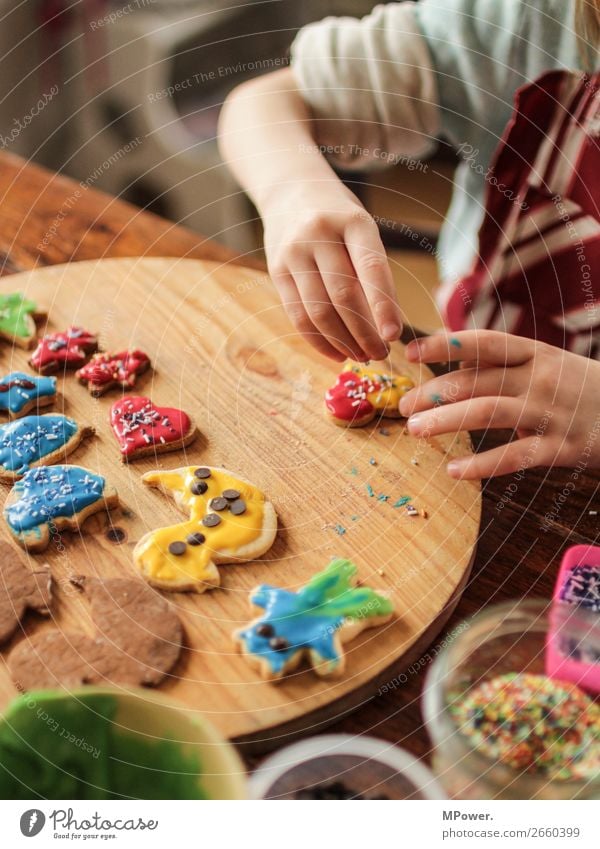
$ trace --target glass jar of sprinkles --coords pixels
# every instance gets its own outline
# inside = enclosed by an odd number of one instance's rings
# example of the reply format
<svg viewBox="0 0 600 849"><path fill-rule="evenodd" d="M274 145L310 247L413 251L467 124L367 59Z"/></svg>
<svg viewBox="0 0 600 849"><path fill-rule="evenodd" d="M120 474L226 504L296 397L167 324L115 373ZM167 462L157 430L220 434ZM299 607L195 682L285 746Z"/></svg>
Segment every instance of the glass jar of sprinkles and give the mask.
<svg viewBox="0 0 600 849"><path fill-rule="evenodd" d="M549 602L542 600L523 600L490 607L470 621L466 629L438 655L429 672L425 686L423 710L427 729L433 744L433 769L449 796L458 799L600 799L600 699L569 681L554 680L546 675L546 652L551 622ZM600 657L600 620L591 623L585 636L591 654Z"/></svg>

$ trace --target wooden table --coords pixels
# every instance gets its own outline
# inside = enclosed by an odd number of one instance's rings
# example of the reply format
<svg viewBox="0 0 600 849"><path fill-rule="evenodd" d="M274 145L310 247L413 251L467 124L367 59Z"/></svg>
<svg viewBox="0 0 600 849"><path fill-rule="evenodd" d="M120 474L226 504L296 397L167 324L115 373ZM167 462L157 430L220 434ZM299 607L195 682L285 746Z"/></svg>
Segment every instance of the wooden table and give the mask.
<svg viewBox="0 0 600 849"><path fill-rule="evenodd" d="M436 640L431 651L409 669L406 682L392 681L384 694L374 697L351 715L337 717L327 730L355 734L368 732L404 747L419 757L428 757L429 744L422 720L419 698L430 659L447 633L451 635L458 623L488 605L525 596L550 597L563 549L576 543L595 543L600 525L600 516L590 511L600 510L599 475L582 475L561 495L567 483L572 483L569 470L527 470L521 478L514 475L493 479L485 485L481 532L472 574L463 596L443 633ZM146 256L185 256L260 267L260 262L252 256L237 257L225 248L177 226L90 188L81 190L79 184L1 152L0 157L0 273L4 275L55 263L103 257ZM501 442L501 434L475 434L475 444L484 449ZM64 210L69 214L44 245L44 237ZM555 498L559 509L548 530L541 529L545 515L556 512ZM315 726L314 734L325 729Z"/></svg>

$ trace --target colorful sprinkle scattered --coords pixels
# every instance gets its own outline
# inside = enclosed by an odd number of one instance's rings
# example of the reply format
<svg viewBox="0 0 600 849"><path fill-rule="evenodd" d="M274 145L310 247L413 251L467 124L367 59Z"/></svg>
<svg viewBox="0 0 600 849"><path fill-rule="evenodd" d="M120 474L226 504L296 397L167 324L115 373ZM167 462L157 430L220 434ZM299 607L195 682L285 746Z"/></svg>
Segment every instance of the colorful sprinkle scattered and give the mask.
<svg viewBox="0 0 600 849"><path fill-rule="evenodd" d="M353 521L354 522L359 520L360 516L358 515L355 515L351 516L351 521Z"/></svg>
<svg viewBox="0 0 600 849"><path fill-rule="evenodd" d="M342 536L346 533L346 528L340 524L336 524L334 530L335 528L335 532L339 535Z"/></svg>
<svg viewBox="0 0 600 849"><path fill-rule="evenodd" d="M596 510L589 510L587 515L594 516L598 515L598 511Z"/></svg>
<svg viewBox="0 0 600 849"><path fill-rule="evenodd" d="M379 430L379 432L382 436L386 436L386 437L390 435L390 431L389 429L385 427L381 427Z"/></svg>
<svg viewBox="0 0 600 849"><path fill-rule="evenodd" d="M393 504L393 508L398 508L403 506L407 504L407 503L412 500L410 496L404 496L400 498Z"/></svg>
<svg viewBox="0 0 600 849"><path fill-rule="evenodd" d="M385 494L381 494L377 496L377 500L381 502L386 502L389 500L390 496Z"/></svg>
<svg viewBox="0 0 600 849"><path fill-rule="evenodd" d="M430 397L430 400L435 404L442 404L443 402L443 396L437 393L433 393Z"/></svg>
<svg viewBox="0 0 600 849"><path fill-rule="evenodd" d="M411 457L411 464L418 467L419 463L417 459L413 457L412 459Z"/></svg>
<svg viewBox="0 0 600 849"><path fill-rule="evenodd" d="M419 511L413 506L411 505L406 506L406 511L409 516L412 517L419 515Z"/></svg>
<svg viewBox="0 0 600 849"><path fill-rule="evenodd" d="M461 342L457 339L457 338L453 337L450 340L450 344L455 347L457 348L461 348L462 346Z"/></svg>
<svg viewBox="0 0 600 849"><path fill-rule="evenodd" d="M375 494L372 486L370 485L372 484L366 484L366 488L367 492L370 497L374 497Z"/></svg>
<svg viewBox="0 0 600 849"><path fill-rule="evenodd" d="M350 470L349 474L354 476L358 475L358 470L356 467L352 467Z"/></svg>
<svg viewBox="0 0 600 849"><path fill-rule="evenodd" d="M600 708L579 687L558 682L541 675L527 674L504 674L474 687L460 702L458 695L449 710L461 732L485 756L519 770L558 780L595 780L600 768Z"/></svg>
<svg viewBox="0 0 600 849"><path fill-rule="evenodd" d="M369 462L371 466L376 466L377 464L377 460L376 462L375 458L371 457L369 460Z"/></svg>

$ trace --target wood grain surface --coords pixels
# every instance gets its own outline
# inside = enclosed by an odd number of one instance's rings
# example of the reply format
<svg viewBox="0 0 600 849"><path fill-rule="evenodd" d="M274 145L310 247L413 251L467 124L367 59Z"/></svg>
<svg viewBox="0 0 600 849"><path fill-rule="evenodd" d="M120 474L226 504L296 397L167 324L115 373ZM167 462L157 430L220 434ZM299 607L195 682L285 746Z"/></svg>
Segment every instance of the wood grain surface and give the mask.
<svg viewBox="0 0 600 849"><path fill-rule="evenodd" d="M42 558L50 564L57 583L55 615L47 622L28 621L29 632L55 627L90 631L85 603L68 589L68 578L77 573L106 577L135 573L131 553L134 543L147 531L180 520L171 501L140 485L140 475L149 469L201 464L225 467L258 485L272 501L281 521L277 541L261 562L221 567L222 588L203 594L171 594L186 631L186 651L163 689L192 709L203 712L228 737L258 740L310 724L333 706L333 716L378 686L389 667L400 670L424 647L446 618L467 575L479 529L480 485L452 481L443 471L449 457L470 450L466 436L425 439L410 438L400 420L383 420L359 429L338 428L324 417L323 395L339 370L290 333L266 275L248 269L177 259L118 259L75 263L23 274L2 282L2 291L19 290L49 312L48 331L73 324L98 333L102 349L142 348L155 367L139 379L138 394L148 395L156 404L181 407L194 416L202 435L185 450L122 465L107 416L118 392L95 399L70 374L60 379L61 409L76 420L93 424L98 435L75 450L69 460L103 474L120 494L122 509L88 520L81 534L62 534L63 549L52 542ZM368 631L346 646L347 670L340 680L321 680L310 671L297 673L279 685L264 682L232 647L231 630L249 620L248 591L263 582L296 590L335 555L352 557L359 567L360 580L392 596L398 613L389 624ZM0 352L3 370L24 368L28 354L4 344ZM398 343L386 368L399 368L418 381L428 372L403 362L403 347ZM394 502L406 494L425 516L412 517ZM14 692L6 674L1 678L4 701ZM127 537L118 545L113 543L115 524Z"/></svg>
<svg viewBox="0 0 600 849"><path fill-rule="evenodd" d="M518 481L512 474L484 482L481 527L472 570L458 604L440 636L431 635L430 641L410 664L405 678L400 679L399 670L392 670L375 697L369 691L354 711L329 709L328 715L315 720L310 730L315 734L326 731L354 734L372 734L403 747L418 757L429 759L430 746L420 709L420 698L427 671L443 640L452 639L459 624L488 605L529 595L550 598L562 554L569 545L581 542L597 543L600 530L600 476L594 471L579 476L576 487L562 503L547 532L540 530L545 516L553 509L570 478L570 470L529 468ZM68 207L59 237L46 246L40 242L79 184L3 151L0 155L0 274L6 275L36 267L78 259L138 255L185 256L248 265L255 260L247 255L241 258L211 240L89 188L83 201ZM486 432L477 435L475 450L486 450L511 437L507 432ZM257 762L250 743L239 747L249 766ZM282 734L271 745L282 747L290 739Z"/></svg>

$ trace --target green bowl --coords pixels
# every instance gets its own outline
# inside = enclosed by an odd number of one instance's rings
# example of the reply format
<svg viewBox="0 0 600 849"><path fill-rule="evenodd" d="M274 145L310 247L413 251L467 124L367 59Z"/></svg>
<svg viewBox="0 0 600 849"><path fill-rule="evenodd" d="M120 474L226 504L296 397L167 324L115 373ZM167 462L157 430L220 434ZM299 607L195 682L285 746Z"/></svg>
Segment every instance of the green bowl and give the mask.
<svg viewBox="0 0 600 849"><path fill-rule="evenodd" d="M236 752L202 716L150 690L127 690L105 687L85 687L71 691L43 691L24 694L13 700L0 720L0 798L95 799L242 799L247 797L245 768Z"/></svg>

